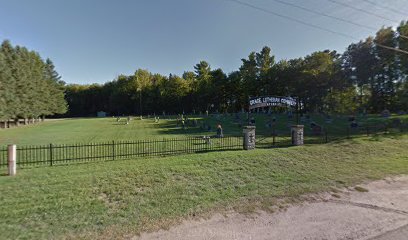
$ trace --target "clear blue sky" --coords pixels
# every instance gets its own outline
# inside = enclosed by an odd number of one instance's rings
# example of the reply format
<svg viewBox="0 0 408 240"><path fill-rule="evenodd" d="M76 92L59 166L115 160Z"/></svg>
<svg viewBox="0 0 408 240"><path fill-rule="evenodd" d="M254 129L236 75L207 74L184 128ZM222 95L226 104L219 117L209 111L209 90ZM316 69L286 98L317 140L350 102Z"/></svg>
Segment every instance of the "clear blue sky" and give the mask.
<svg viewBox="0 0 408 240"><path fill-rule="evenodd" d="M353 40L296 23L225 0L59 0L0 0L0 40L9 39L12 43L25 46L40 53L43 58L50 57L54 62L57 69L67 83L102 83L112 80L119 74L132 74L136 69L141 68L166 75L170 73L181 74L187 70L193 70L193 66L201 60L207 60L213 68L221 68L228 73L237 69L241 63L240 59L247 57L251 51L258 51L265 45L270 46L277 59L286 59L304 56L316 50L333 49L342 52ZM359 0L338 0L396 20L393 22L348 9L325 0L283 0L299 5L376 28L383 26L396 26L405 16ZM352 35L360 40L376 32L292 8L270 0L240 0L327 28ZM385 4L397 9L408 14L408 0L371 0L380 4Z"/></svg>

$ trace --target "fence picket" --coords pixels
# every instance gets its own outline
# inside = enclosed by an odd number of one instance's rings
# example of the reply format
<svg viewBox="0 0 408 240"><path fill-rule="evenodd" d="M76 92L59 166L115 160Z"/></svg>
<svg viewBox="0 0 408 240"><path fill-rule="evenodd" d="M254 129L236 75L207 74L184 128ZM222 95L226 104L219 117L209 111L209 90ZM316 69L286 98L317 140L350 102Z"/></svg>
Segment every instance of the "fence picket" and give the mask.
<svg viewBox="0 0 408 240"><path fill-rule="evenodd" d="M204 152L222 150L233 150L242 149L242 136L226 136L223 138L213 138L209 139L198 137L169 138L146 140L121 141L117 142L113 141L109 142L80 144L53 144L36 146L30 145L17 147L17 165L21 167L35 165L47 165L51 166L61 164L68 164L81 161L86 162L106 160L113 160L130 158L134 157L157 156L162 156L187 153ZM341 136L350 138L354 135L370 135L379 132L390 132L389 128L374 126L362 126L357 133L348 127L338 136L331 131L331 136L326 129L324 135L319 137L321 141L312 135L311 140L316 139L315 143L329 142L340 138ZM290 144L287 137L279 135L275 132L272 136L272 142L273 146L284 146ZM7 168L7 149L0 145L0 168ZM406 130L405 126L400 126L397 130L402 131Z"/></svg>

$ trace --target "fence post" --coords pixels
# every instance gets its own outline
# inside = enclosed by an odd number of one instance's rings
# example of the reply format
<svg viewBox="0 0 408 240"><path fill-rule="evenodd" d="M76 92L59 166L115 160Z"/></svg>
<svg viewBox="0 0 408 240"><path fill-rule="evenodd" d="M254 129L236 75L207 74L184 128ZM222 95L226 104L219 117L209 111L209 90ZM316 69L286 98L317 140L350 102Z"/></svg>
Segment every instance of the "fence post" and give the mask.
<svg viewBox="0 0 408 240"><path fill-rule="evenodd" d="M8 145L8 175L11 176L15 176L16 174L16 162L17 158L16 157L17 153L17 149L16 145L12 144L14 145Z"/></svg>
<svg viewBox="0 0 408 240"><path fill-rule="evenodd" d="M243 130L243 146L244 150L250 150L255 149L255 131L256 127L254 126L245 126Z"/></svg>
<svg viewBox="0 0 408 240"><path fill-rule="evenodd" d="M273 146L276 146L276 135L274 132L273 137Z"/></svg>
<svg viewBox="0 0 408 240"><path fill-rule="evenodd" d="M114 161L115 159L115 141L112 141L112 157Z"/></svg>
<svg viewBox="0 0 408 240"><path fill-rule="evenodd" d="M50 162L50 166L53 166L53 144L50 144L49 147L49 152Z"/></svg>

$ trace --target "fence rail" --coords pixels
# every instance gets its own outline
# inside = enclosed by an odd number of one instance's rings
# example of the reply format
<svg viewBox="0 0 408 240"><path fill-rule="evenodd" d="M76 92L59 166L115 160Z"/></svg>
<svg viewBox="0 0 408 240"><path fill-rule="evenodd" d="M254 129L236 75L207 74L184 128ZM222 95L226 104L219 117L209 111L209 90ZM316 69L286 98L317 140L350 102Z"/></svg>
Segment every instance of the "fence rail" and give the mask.
<svg viewBox="0 0 408 240"><path fill-rule="evenodd" d="M17 146L17 164L19 168L31 166L49 166L82 162L103 161L111 161L122 159L156 156L164 156L180 154L229 150L241 150L243 147L243 136L227 136L222 138L197 137L175 138L171 138L152 140L120 141L113 141L101 143L65 144L54 144L31 146ZM305 129L304 144L321 144L343 139L352 138L358 136L368 136L373 134L395 132L405 132L408 128L402 125L397 128L385 125L374 125L370 126L363 126L355 128L347 128L334 130L324 129L317 134L313 134L309 129ZM265 134L257 133L256 148L286 147L292 145L290 133L286 132L275 132L275 134ZM0 168L7 168L8 162L8 154L6 146L0 146Z"/></svg>
<svg viewBox="0 0 408 240"><path fill-rule="evenodd" d="M242 149L242 137L228 136L221 138L209 138L199 137L152 140L122 141L114 141L102 143L74 144L54 144L35 146L17 146L17 163L18 167L47 165L49 166L82 162L101 161L105 161L138 157L163 156L190 153L229 150L237 150ZM7 148L0 148L0 168L7 168Z"/></svg>
<svg viewBox="0 0 408 240"><path fill-rule="evenodd" d="M354 128L350 127L333 129L323 129L319 132L313 132L312 130L305 127L304 136L304 144L322 144L340 140L348 139L356 137L367 136L371 136L377 134L394 133L405 133L408 129L408 125L402 125L395 126L384 124L378 124L376 125L369 125L359 126ZM292 144L291 136L289 131L275 131L275 133L261 133L257 132L257 140L256 147L259 148L284 147L291 146Z"/></svg>

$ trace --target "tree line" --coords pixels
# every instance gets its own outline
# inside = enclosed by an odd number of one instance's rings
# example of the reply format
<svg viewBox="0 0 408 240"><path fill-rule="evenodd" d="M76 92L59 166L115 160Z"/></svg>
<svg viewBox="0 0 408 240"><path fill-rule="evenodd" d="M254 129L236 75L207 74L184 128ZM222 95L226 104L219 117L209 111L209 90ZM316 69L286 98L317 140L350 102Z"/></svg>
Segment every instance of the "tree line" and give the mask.
<svg viewBox="0 0 408 240"><path fill-rule="evenodd" d="M147 70L139 69L131 76L121 75L114 80L104 84L80 85L75 84L66 86L66 98L69 104L69 115L74 116L94 115L98 111L105 111L113 115L144 114L179 113L184 112L188 113L209 111L234 112L247 109L249 97L270 95L298 97L303 104L305 111L350 114L363 111L375 113L383 110L398 111L408 109L408 54L380 47L381 45L408 51L408 22L402 22L397 29L383 27L374 36L348 46L343 54L328 50L315 52L305 57L287 60L276 61L269 47L265 47L259 52L251 52L247 58L243 59L239 70L227 74L221 69L211 69L209 62L202 61L194 66L194 71L186 71L180 76L171 74L167 76L152 73Z"/></svg>
<svg viewBox="0 0 408 240"><path fill-rule="evenodd" d="M65 98L65 84L61 79L50 59L43 60L37 52L31 51L24 47L18 46L12 46L8 40L2 42L0 49L0 121L5 124L14 119L18 126L18 119L24 119L24 123L31 122L26 119L35 119L56 114L64 114L67 110L67 104Z"/></svg>

